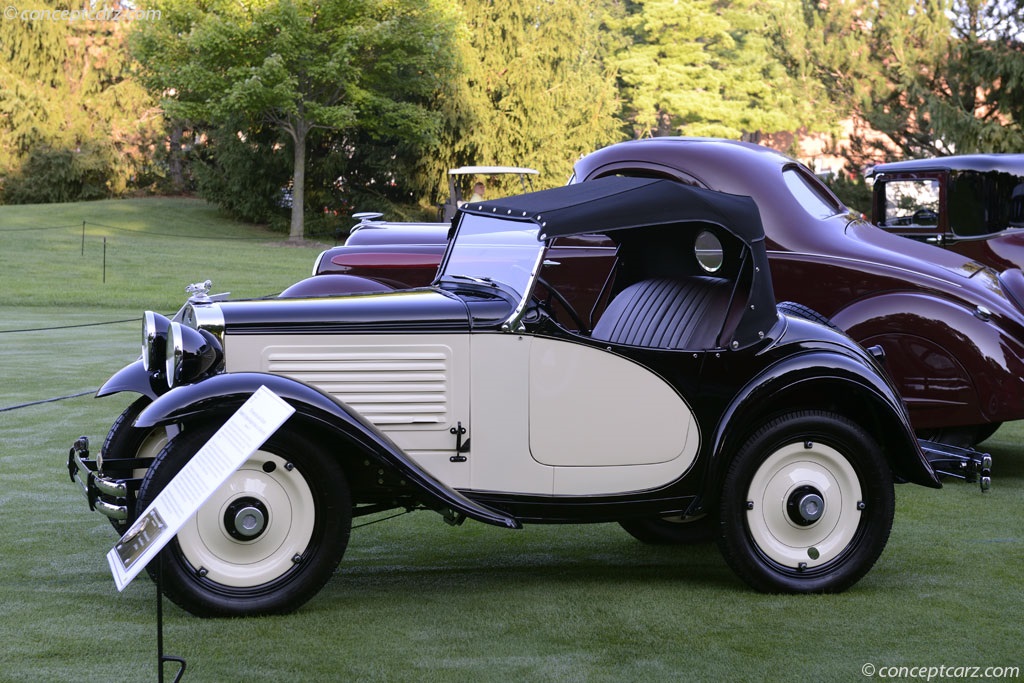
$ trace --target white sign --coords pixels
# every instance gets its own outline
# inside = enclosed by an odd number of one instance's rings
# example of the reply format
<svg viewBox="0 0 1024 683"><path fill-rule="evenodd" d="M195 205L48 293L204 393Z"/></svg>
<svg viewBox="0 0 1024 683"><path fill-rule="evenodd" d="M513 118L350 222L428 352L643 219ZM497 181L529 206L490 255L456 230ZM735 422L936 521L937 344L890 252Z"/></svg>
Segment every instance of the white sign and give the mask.
<svg viewBox="0 0 1024 683"><path fill-rule="evenodd" d="M190 517L294 412L294 408L264 386L259 389L211 438L164 488L107 555L108 561L118 590L122 591L177 533Z"/></svg>

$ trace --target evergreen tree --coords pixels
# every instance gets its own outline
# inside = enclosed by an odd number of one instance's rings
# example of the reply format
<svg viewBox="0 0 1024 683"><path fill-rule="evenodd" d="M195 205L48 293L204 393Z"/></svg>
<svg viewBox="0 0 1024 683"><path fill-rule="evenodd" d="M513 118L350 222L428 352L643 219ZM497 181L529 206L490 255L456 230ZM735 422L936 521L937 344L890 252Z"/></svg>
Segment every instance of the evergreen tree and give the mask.
<svg viewBox="0 0 1024 683"><path fill-rule="evenodd" d="M623 16L608 18L608 29L621 33L629 40L611 60L618 72L626 119L634 137L677 134L739 138L749 134L794 130L804 125L816 124L822 119L798 81L790 76L773 54L768 17L780 2L756 0L723 1L625 0Z"/></svg>
<svg viewBox="0 0 1024 683"><path fill-rule="evenodd" d="M421 176L432 180L435 201L446 193L446 170L461 165L515 165L531 167L540 171L536 189L564 184L571 173L573 163L580 156L620 139L614 74L605 62L606 48L600 26L603 14L602 3L581 3L571 0L462 0L457 63L463 74L441 93L436 105L446 118L438 151L423 161ZM517 180L510 179L503 185L488 189L488 196L523 191Z"/></svg>
<svg viewBox="0 0 1024 683"><path fill-rule="evenodd" d="M813 71L837 106L862 118L870 129L885 135L854 133L848 157L858 167L894 157L915 157L977 152L1019 151L1024 145L1021 123L1024 112L1024 52L1020 38L1023 0L879 0L872 2L803 2L790 4L791 14L785 24L795 28L779 36L789 55L807 55L801 63L791 59L788 66Z"/></svg>
<svg viewBox="0 0 1024 683"><path fill-rule="evenodd" d="M150 96L130 78L130 63L123 49L127 28L123 22L74 20L59 21L8 19L0 22L0 176L5 178L2 189L4 202L44 202L95 198L121 194L131 186L141 184L148 170L149 148L159 130L161 116ZM18 9L27 12L46 10L30 3L18 3Z"/></svg>

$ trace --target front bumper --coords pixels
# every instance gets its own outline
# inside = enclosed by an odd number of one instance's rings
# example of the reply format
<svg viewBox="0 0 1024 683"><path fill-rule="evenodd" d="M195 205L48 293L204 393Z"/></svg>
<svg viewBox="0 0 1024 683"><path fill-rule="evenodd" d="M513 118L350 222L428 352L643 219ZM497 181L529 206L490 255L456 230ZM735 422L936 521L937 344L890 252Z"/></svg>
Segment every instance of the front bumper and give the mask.
<svg viewBox="0 0 1024 683"><path fill-rule="evenodd" d="M140 459L90 459L89 439L83 435L75 441L68 454L67 467L71 480L80 484L88 501L90 509L98 512L118 524L125 524L135 516L135 503L141 479L129 477L119 478L104 473L105 469L111 472L130 472L138 468L147 468L152 461Z"/></svg>
<svg viewBox="0 0 1024 683"><path fill-rule="evenodd" d="M992 458L990 454L980 452L971 448L963 448L921 439L919 443L927 459L937 474L956 478L969 482L977 482L983 492L989 490L991 486L991 480Z"/></svg>

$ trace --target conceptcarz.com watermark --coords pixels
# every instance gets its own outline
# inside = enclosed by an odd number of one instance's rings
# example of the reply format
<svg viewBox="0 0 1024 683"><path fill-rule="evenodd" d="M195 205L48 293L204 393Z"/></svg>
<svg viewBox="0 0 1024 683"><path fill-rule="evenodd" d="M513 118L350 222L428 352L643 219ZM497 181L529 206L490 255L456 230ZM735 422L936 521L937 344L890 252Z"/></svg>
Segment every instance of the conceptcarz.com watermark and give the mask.
<svg viewBox="0 0 1024 683"><path fill-rule="evenodd" d="M138 9L114 7L67 9L36 8L32 9L21 9L13 5L7 5L3 11L3 19L9 21L36 22L68 22L87 21L104 22L133 21L156 21L162 18L161 9Z"/></svg>
<svg viewBox="0 0 1024 683"><path fill-rule="evenodd" d="M879 665L869 662L863 665L861 671L862 675L869 678L876 678L884 680L898 680L903 679L933 681L948 679L959 680L982 679L1018 679L1022 673L1019 666L954 666L950 665L914 666L893 666Z"/></svg>

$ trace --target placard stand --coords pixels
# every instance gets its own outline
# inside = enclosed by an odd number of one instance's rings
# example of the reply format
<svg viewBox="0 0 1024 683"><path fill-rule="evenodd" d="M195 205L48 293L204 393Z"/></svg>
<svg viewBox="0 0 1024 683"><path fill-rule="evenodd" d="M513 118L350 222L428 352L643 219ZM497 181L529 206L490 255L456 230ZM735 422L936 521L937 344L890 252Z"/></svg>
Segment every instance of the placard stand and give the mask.
<svg viewBox="0 0 1024 683"><path fill-rule="evenodd" d="M200 507L296 410L266 387L262 385L192 457L160 492L107 554L107 559L117 587L120 592L138 575L151 560L156 560L158 679L162 683L165 662L177 662L180 666L174 681L179 681L185 669L185 660L179 657L165 656L163 650L163 601L162 578L165 560L161 551Z"/></svg>
<svg viewBox="0 0 1024 683"><path fill-rule="evenodd" d="M178 683L181 679L186 668L186 662L184 658L164 654L163 637L163 602L162 579L164 564L164 556L162 552L157 556L156 579L157 613L157 635L158 679L159 683L164 683L164 664L168 662L178 663L180 665L172 683Z"/></svg>

